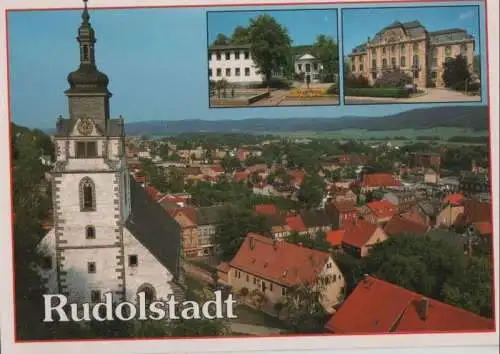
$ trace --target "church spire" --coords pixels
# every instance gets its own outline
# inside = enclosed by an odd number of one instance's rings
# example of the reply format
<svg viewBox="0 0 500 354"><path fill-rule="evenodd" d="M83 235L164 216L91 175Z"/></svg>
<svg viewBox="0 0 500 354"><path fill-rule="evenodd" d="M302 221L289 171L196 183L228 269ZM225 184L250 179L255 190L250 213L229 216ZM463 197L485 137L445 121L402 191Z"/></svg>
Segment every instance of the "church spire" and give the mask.
<svg viewBox="0 0 500 354"><path fill-rule="evenodd" d="M94 46L96 41L95 37L95 33L90 23L90 16L88 11L87 4L88 0L83 0L84 4L84 8L81 16L82 18L82 22L79 29L78 34L77 40L80 45L80 62L83 64L88 64L95 65L95 51Z"/></svg>

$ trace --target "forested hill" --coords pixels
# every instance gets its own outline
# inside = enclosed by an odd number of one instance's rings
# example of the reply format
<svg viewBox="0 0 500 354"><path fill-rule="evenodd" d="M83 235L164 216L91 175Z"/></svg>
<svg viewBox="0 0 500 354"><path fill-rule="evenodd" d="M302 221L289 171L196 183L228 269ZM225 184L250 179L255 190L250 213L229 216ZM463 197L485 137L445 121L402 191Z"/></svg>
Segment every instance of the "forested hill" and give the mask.
<svg viewBox="0 0 500 354"><path fill-rule="evenodd" d="M363 129L373 131L411 129L428 129L440 127L448 127L469 128L476 131L488 130L488 106L443 106L433 108L415 109L383 117L375 117L347 116L339 118L313 118L268 119L262 118L235 120L154 120L142 122L133 122L126 124L127 135L156 134L169 134L203 132L221 132L270 133L308 131L336 131L344 129Z"/></svg>

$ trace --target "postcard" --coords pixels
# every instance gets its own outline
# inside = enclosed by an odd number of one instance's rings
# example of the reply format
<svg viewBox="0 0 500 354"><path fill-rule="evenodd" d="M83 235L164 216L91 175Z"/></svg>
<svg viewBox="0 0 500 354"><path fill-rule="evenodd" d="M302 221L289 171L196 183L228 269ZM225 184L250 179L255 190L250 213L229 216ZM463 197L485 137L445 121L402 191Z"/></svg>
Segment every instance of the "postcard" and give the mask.
<svg viewBox="0 0 500 354"><path fill-rule="evenodd" d="M1 153L3 193L1 213L4 223L2 279L6 289L2 302L1 345L6 353L46 353L64 350L79 352L118 350L124 353L192 353L305 351L444 346L498 346L498 121L498 35L490 31L499 14L495 1L273 2L244 1L193 3L170 1L150 3L113 0L5 1L0 29L3 96L0 109L5 119L1 132L10 145Z"/></svg>

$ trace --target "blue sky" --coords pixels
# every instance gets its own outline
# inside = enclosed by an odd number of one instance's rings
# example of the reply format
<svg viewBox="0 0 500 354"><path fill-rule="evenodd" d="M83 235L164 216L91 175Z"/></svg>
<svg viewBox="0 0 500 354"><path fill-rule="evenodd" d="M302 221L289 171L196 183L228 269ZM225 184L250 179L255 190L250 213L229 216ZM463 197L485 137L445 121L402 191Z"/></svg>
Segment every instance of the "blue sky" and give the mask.
<svg viewBox="0 0 500 354"><path fill-rule="evenodd" d="M251 19L259 15L266 14L273 16L280 24L286 27L294 45L306 45L314 43L316 37L320 34L328 35L337 40L337 11L334 9L320 9L316 10L281 10L259 11L247 11L209 12L207 18L207 23L209 43L214 41L218 33L222 33L230 37L235 27L240 26L247 27Z"/></svg>
<svg viewBox="0 0 500 354"><path fill-rule="evenodd" d="M430 31L434 31L453 28L460 28L465 29L477 39L475 40L480 40L480 29L479 6L449 6L445 7L415 7L397 8L345 9L342 14L343 29L344 54L349 54L354 47L366 41L369 35L372 39L377 32L395 21L406 22L417 20Z"/></svg>
<svg viewBox="0 0 500 354"><path fill-rule="evenodd" d="M110 90L113 94L111 101L111 116L123 115L127 122L154 120L204 119L208 120L258 118L339 117L347 115L379 116L416 108L432 106L427 104L411 105L245 108L233 109L209 109L208 102L207 57L206 53L207 41L207 10L202 8L168 8L160 9L91 10L91 22L96 32L96 59L99 69L110 77ZM78 67L79 55L76 39L77 29L81 22L80 11L58 11L8 12L11 114L15 123L31 127L53 128L59 115L67 116L67 102L63 92L68 88L67 75ZM316 16L323 21L287 25L296 43L310 42L314 35L326 28L335 34L335 25L325 21L316 11L295 12L296 20L303 23L303 16ZM247 13L213 25L214 32L234 27L234 23L249 17ZM256 9L238 7L239 11ZM217 10L229 10L232 8L217 8ZM364 23L361 27L366 28L370 24Z"/></svg>

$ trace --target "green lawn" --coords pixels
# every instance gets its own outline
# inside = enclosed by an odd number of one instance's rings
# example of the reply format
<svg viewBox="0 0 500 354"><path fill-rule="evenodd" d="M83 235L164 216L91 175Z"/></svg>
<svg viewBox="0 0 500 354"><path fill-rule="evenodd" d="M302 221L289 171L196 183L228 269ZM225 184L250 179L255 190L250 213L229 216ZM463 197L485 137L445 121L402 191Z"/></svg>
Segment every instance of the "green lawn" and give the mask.
<svg viewBox="0 0 500 354"><path fill-rule="evenodd" d="M262 326L273 328L277 328L282 329L286 328L284 323L278 319L263 312L243 304L240 304L235 307L235 313L239 318L233 320L234 322L253 325Z"/></svg>

